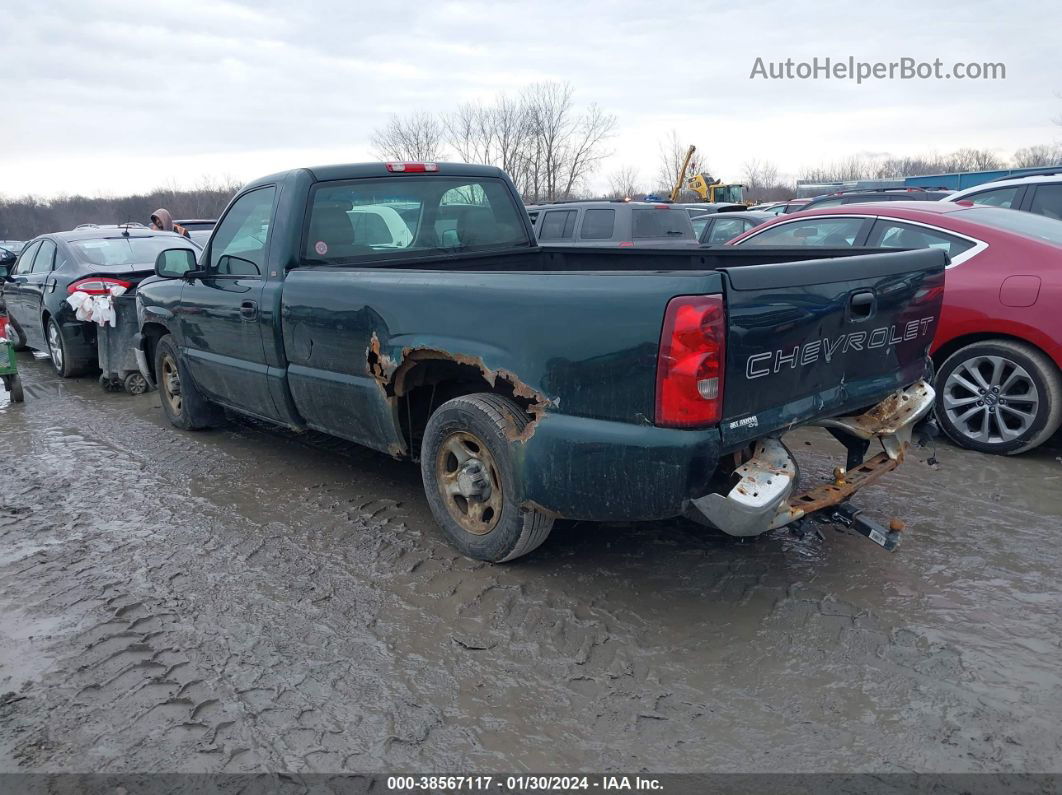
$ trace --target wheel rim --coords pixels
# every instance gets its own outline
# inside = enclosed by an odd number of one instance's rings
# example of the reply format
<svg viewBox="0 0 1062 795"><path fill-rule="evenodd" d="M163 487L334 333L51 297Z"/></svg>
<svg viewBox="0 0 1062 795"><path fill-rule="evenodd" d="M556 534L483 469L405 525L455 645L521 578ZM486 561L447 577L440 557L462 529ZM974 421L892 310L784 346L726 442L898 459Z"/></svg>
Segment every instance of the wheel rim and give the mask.
<svg viewBox="0 0 1062 795"><path fill-rule="evenodd" d="M48 330L48 342L50 354L54 365L57 370L62 371L64 363L64 358L60 331L55 321L49 321Z"/></svg>
<svg viewBox="0 0 1062 795"><path fill-rule="evenodd" d="M494 458L484 443L473 434L466 432L454 432L444 440L437 453L436 466L437 483L448 510L464 530L475 535L486 535L496 527L501 516L504 497Z"/></svg>
<svg viewBox="0 0 1062 795"><path fill-rule="evenodd" d="M178 369L174 360L169 354L165 354L162 359L162 369L160 381L161 390L173 413L179 415L182 409L182 402L180 380Z"/></svg>
<svg viewBox="0 0 1062 795"><path fill-rule="evenodd" d="M1001 356L987 355L974 357L959 364L945 380L942 401L946 416L954 427L965 437L974 441L991 444L1002 444L1026 437L1036 418L1039 405L1038 390L1028 371L1012 360Z"/></svg>

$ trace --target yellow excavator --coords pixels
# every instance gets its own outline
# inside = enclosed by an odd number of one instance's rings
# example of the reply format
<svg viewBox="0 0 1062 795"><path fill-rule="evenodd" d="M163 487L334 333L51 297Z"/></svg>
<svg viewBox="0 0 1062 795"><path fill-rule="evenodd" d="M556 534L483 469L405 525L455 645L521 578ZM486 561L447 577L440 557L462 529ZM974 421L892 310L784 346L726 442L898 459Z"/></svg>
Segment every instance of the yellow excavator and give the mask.
<svg viewBox="0 0 1062 795"><path fill-rule="evenodd" d="M725 183L703 174L696 174L686 179L686 171L697 147L691 145L687 151L680 173L670 196L672 202L677 201L684 185L698 195L702 201L713 203L721 202L744 203L743 192L744 185L735 183Z"/></svg>

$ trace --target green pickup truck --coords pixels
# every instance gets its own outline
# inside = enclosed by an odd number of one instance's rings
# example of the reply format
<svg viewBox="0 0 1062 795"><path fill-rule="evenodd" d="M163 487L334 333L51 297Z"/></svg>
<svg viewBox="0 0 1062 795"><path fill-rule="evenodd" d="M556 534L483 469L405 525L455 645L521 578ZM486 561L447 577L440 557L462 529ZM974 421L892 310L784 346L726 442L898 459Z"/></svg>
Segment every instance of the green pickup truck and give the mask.
<svg viewBox="0 0 1062 795"><path fill-rule="evenodd" d="M558 518L631 521L687 516L737 536L754 536L822 511L892 549L897 534L859 517L846 501L856 490L897 466L932 403L927 354L941 307L946 256L935 250L870 253L853 249L821 251L809 262L807 249L728 248L652 249L540 248L519 196L505 173L493 167L439 163L374 163L298 169L255 180L234 197L199 258L184 248L163 252L138 294L140 370L159 387L166 417L181 430L209 427L229 410L297 429L317 429L420 464L428 503L449 540L468 556L491 561L510 561L540 546ZM823 425L843 443L847 464L827 483L798 488L798 467L780 435L800 425Z"/></svg>

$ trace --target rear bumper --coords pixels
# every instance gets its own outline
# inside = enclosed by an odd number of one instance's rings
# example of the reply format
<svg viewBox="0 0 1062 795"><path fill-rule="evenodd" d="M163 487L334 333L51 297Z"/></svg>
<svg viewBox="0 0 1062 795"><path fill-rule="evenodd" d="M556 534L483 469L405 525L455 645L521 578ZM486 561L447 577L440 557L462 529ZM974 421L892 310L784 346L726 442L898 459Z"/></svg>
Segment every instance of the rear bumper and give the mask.
<svg viewBox="0 0 1062 795"><path fill-rule="evenodd" d="M686 515L735 536L754 536L788 524L812 513L842 503L862 487L874 482L900 464L911 441L914 428L931 411L935 395L931 386L923 379L906 389L899 390L864 414L829 418L813 423L826 428L847 445L856 464L848 471L838 468L832 482L821 484L800 493L794 493L799 471L792 454L778 438L766 437L755 442L753 456L733 470L738 482L725 493L713 492L690 501ZM879 442L883 451L863 461L867 445Z"/></svg>

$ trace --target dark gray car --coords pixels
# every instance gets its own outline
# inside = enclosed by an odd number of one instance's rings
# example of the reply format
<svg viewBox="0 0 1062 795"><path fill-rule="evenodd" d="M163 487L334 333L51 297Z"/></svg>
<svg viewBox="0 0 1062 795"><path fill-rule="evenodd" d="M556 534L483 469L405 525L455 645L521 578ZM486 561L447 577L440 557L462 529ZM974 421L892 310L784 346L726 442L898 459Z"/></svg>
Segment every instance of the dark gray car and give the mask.
<svg viewBox="0 0 1062 795"><path fill-rule="evenodd" d="M692 221L696 233L701 244L714 245L723 244L746 231L775 218L775 213L756 211L745 211L743 212L729 212L706 214L694 217Z"/></svg>
<svg viewBox="0 0 1062 795"><path fill-rule="evenodd" d="M626 247L693 247L699 245L689 215L684 208L666 204L601 200L568 202L527 207L539 244L545 246Z"/></svg>

